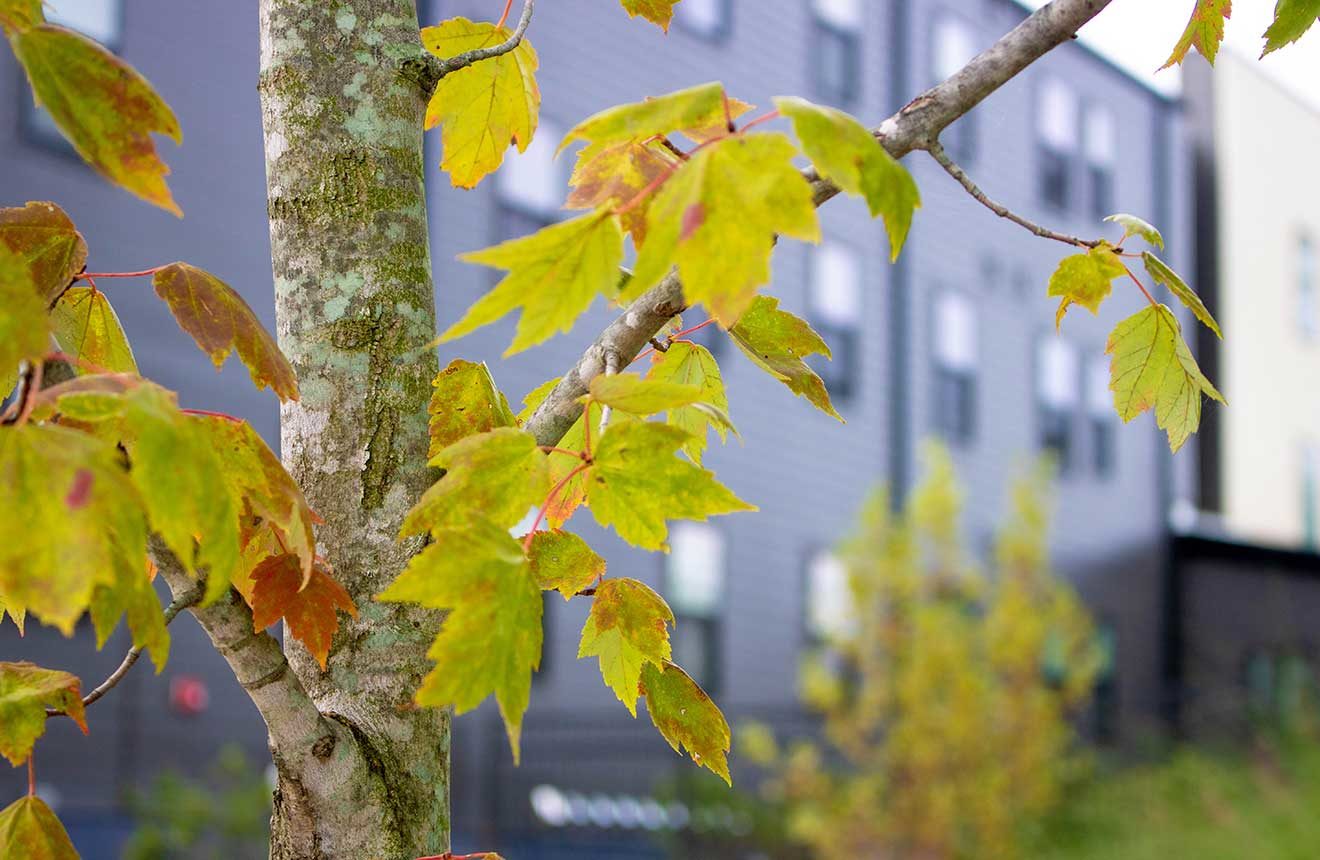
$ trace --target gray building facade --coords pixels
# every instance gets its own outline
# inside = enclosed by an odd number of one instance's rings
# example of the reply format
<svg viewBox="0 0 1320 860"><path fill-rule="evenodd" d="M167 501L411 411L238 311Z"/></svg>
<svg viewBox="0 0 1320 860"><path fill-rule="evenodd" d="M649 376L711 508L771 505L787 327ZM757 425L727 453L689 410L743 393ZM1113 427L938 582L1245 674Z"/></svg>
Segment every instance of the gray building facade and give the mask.
<svg viewBox="0 0 1320 860"><path fill-rule="evenodd" d="M1074 310L1057 336L1045 282L1067 249L995 219L921 153L907 159L925 200L900 263L891 266L883 230L857 201L839 199L822 209L823 246L786 243L776 251L772 294L816 325L835 351L835 362L819 365L847 425L821 415L712 336L744 443L711 448L706 465L761 512L675 526L670 555L637 553L581 513L571 525L607 558L612 573L646 580L668 597L679 618L675 657L707 686L733 723L751 714L790 726L806 725L795 701L798 658L825 617L838 572L828 554L870 489L886 481L901 493L917 478L922 439L946 439L967 489L966 533L987 548L1012 475L1045 449L1061 462L1051 546L1057 567L1077 584L1115 642L1115 674L1096 720L1106 736L1144 732L1161 714L1167 511L1194 491L1191 447L1173 458L1149 417L1121 427L1108 400L1104 337L1140 300L1120 288L1098 319ZM598 0L562 0L541 10L529 35L540 56L543 102L538 140L474 192L453 189L439 169L439 136L428 136L432 242L441 330L495 283L495 274L454 258L559 218L572 157L550 158L561 134L596 110L709 80L723 80L730 94L762 106L784 93L834 104L873 124L988 46L1027 14L1012 0L685 0L668 36ZM65 206L87 237L96 269L134 269L182 258L222 276L273 324L257 76L257 18L254 0L222 4L105 0L104 39L147 75L181 116L186 144L164 152L184 221L147 207L101 181L40 126L13 61L0 58L0 198L6 206L46 198ZM595 661L574 659L586 605L547 598L545 651L524 730L523 765L515 771L493 707L457 720L454 740L456 849L501 849L516 857L648 856L648 831L682 824L682 813L647 800L656 781L692 766L674 755L643 717L634 722L601 682ZM1179 107L1076 43L1050 53L945 133L945 145L991 196L1030 218L1079 235L1109 235L1099 219L1116 210L1145 216L1163 228L1175 269L1192 269L1191 174ZM260 719L190 619L180 619L163 680L136 669L131 684L92 709L90 739L60 726L38 748L42 779L61 793L62 813L89 858L102 834L123 826L112 804L118 793L161 765L195 770L228 738L264 755ZM142 283L109 287L145 374L180 392L185 404L244 415L272 441L279 432L275 399L254 389L235 362L217 374ZM511 400L563 372L615 311L597 304L572 333L508 360L498 358L513 334L509 319L442 348L440 358L486 359ZM70 642L34 625L25 639L0 629L0 657L67 667L94 684L123 654L118 639L94 655L89 629ZM489 18L494 4L477 0L431 0L423 4L423 24L454 15ZM181 677L210 691L207 708L189 713L170 698ZM0 779L0 793L18 792L18 772ZM86 779L88 761L106 762Z"/></svg>

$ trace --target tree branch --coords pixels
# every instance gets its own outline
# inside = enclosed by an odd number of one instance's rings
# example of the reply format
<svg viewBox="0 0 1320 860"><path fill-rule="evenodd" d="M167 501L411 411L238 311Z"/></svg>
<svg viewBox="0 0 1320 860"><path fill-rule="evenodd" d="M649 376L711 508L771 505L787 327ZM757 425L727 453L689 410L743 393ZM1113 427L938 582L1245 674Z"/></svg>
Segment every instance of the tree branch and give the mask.
<svg viewBox="0 0 1320 860"><path fill-rule="evenodd" d="M931 157L976 200L995 214L1020 226L1039 237L1053 240L1078 247L1093 248L1101 243L1095 240L1089 241L1057 232L1037 224L989 198L975 183L961 166L952 160L938 141L934 141L927 144L926 148Z"/></svg>
<svg viewBox="0 0 1320 860"><path fill-rule="evenodd" d="M1112 0L1054 0L1037 11L944 82L918 96L876 128L873 133L893 158L902 158L913 151L938 146L938 135L947 127L1052 49L1074 38L1078 29L1105 9ZM582 413L578 399L586 393L591 379L603 372L612 360L619 367L628 365L673 316L687 308L677 271L671 271L661 282L637 299L606 329L562 378L525 426L540 445L555 446ZM812 183L814 204L820 206L841 192L838 186L822 178L813 170L804 175Z"/></svg>
<svg viewBox="0 0 1320 860"><path fill-rule="evenodd" d="M418 84L426 97L430 96L441 79L452 72L460 70L481 61L506 54L516 49L521 43L531 22L534 10L535 0L524 0L521 16L517 25L509 39L497 45L468 51L447 59L440 59L428 53L425 58L423 67L417 77Z"/></svg>

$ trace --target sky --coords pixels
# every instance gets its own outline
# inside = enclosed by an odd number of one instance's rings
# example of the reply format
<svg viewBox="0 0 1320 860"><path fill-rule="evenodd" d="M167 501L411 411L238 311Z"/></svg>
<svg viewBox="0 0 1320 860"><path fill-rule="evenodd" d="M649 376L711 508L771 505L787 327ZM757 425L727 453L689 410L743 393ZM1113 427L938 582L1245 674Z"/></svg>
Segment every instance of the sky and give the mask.
<svg viewBox="0 0 1320 860"><path fill-rule="evenodd" d="M1184 30L1195 0L1114 0L1109 7L1083 29L1080 35L1084 41L1132 73L1164 92L1179 92L1180 76L1176 69L1157 72ZM1260 68L1316 109L1320 111L1320 24L1302 40L1262 60ZM1263 42L1261 35L1270 24L1274 7L1272 0L1240 0L1234 7L1226 32L1227 49L1247 58L1258 58ZM1045 0L1028 0L1030 6L1045 5ZM1198 56L1190 56L1187 62L1204 62Z"/></svg>

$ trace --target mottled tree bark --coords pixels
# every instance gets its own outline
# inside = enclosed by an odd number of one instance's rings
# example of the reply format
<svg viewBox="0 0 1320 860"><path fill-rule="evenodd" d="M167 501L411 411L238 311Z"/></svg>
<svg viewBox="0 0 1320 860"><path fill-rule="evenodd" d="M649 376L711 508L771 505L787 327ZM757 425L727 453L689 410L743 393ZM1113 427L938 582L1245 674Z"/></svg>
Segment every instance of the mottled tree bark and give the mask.
<svg viewBox="0 0 1320 860"><path fill-rule="evenodd" d="M435 323L423 179L422 126L425 99L404 71L422 55L413 0L261 0L261 98L265 137L269 213L279 341L298 374L302 398L282 408L282 458L324 523L318 527L319 548L357 604L359 615L337 634L325 673L301 646L286 637L288 660L307 695L335 730L311 758L271 738L278 775L271 858L407 859L447 851L449 834L449 717L447 711L413 708L411 698L430 665L425 654L438 629L438 613L373 601L419 547L396 539L404 514L428 484L426 410L436 357L422 347L434 337Z"/></svg>

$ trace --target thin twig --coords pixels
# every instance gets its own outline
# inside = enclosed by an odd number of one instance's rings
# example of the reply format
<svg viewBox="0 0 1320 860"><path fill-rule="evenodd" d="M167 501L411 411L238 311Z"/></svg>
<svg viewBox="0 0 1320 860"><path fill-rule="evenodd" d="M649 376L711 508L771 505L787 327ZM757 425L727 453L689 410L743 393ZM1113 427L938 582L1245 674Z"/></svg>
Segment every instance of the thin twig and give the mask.
<svg viewBox="0 0 1320 860"><path fill-rule="evenodd" d="M135 646L129 650L121 663L104 681L82 698L83 706L89 706L104 696L120 682L141 656L143 648ZM198 603L204 594L204 587L200 582L196 588L177 597L163 610L164 625L168 625L182 611ZM46 712L47 717L67 715L64 710L47 707Z"/></svg>
<svg viewBox="0 0 1320 860"><path fill-rule="evenodd" d="M1019 225L1038 237L1050 239L1077 247L1094 248L1101 243L1097 240L1089 241L1054 231L1030 221L989 198L975 183L965 171L950 158L940 143L936 140L929 143L925 148L931 157L977 201L1000 217Z"/></svg>
<svg viewBox="0 0 1320 860"><path fill-rule="evenodd" d="M426 80L424 82L430 91L445 76L481 61L506 54L516 49L521 43L531 22L534 10L535 0L525 0L520 19L514 31L507 40L497 45L467 51L450 58L428 63Z"/></svg>

